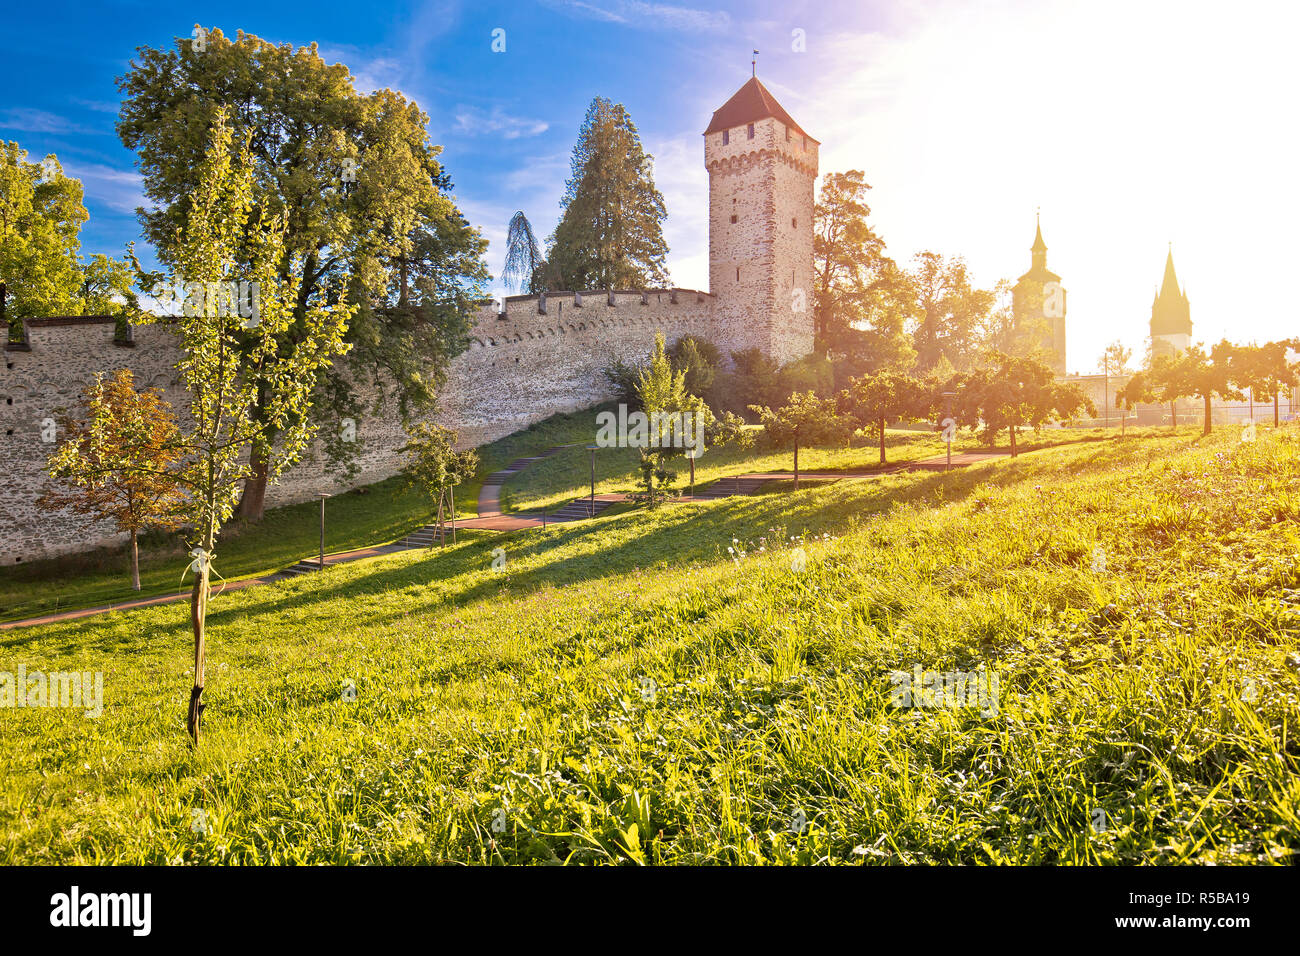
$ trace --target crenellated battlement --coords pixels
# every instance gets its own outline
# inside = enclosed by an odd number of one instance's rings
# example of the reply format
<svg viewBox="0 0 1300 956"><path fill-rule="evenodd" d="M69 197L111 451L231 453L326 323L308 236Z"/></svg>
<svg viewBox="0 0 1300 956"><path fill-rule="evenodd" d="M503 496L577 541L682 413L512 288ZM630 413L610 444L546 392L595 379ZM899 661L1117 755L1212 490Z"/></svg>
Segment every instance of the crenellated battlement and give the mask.
<svg viewBox="0 0 1300 956"><path fill-rule="evenodd" d="M813 187L820 145L802 130L755 78L718 110L705 137L705 159L710 181L710 289L579 290L510 296L477 304L466 350L451 361L434 419L458 432L461 447L482 445L555 414L587 409L613 396L603 372L616 362L643 362L659 333L671 344L687 333L709 340L724 354L755 347L783 363L802 357L812 348ZM123 329L112 316L62 317L26 320L22 341L6 344L0 382L0 459L4 464L5 495L0 496L0 562L11 563L114 543L122 538L110 525L70 513L39 513L34 502L47 484L46 463L57 444L56 412L76 406L95 373L131 369L139 387L156 387L183 417L189 401L178 380L179 342L165 316L147 324ZM387 478L401 469L406 432L391 403L376 414L377 393L359 395L367 414L360 421L336 424L356 442L357 478L343 483L317 443L267 492L268 506L292 503Z"/></svg>

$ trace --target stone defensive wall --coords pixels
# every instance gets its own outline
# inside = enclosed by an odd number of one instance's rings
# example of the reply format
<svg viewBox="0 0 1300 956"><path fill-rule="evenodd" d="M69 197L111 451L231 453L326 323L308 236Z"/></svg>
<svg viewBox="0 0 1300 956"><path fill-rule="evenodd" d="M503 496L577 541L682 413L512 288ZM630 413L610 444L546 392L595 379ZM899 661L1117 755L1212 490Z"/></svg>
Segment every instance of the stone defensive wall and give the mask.
<svg viewBox="0 0 1300 956"><path fill-rule="evenodd" d="M646 291L606 290L509 297L482 305L476 317L467 350L452 361L434 420L458 431L463 448L485 444L557 413L588 408L612 397L602 372L616 360L641 361L651 349L656 332L663 332L668 344L688 333L713 341L724 353L743 344L721 341L714 326L714 297L696 290L666 289ZM62 436L50 427L58 409L74 409L95 373L131 369L138 387L157 387L181 415L189 403L175 368L180 354L173 334L164 323L134 327L130 340L119 340L110 317L66 317L27 320L27 345L6 345L0 381L0 563L7 564L120 543L126 539L109 524L71 513L38 511L35 501L49 481L44 465ZM402 468L399 449L407 439L393 402L388 409L355 421L359 473L353 481L344 482L315 442L302 461L268 490L267 506L294 503L390 477Z"/></svg>

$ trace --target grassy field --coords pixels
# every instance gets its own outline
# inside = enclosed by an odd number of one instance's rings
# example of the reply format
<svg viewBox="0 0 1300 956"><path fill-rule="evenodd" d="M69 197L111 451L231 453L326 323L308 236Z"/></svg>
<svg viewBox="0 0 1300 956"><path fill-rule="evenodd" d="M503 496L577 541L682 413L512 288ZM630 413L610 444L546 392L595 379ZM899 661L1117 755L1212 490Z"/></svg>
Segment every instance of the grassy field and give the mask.
<svg viewBox="0 0 1300 956"><path fill-rule="evenodd" d="M1292 427L1243 445L1235 430L1072 445L948 474L897 475L751 498L673 506L343 565L311 577L218 597L210 615L204 746L192 753L183 732L191 645L183 606L162 607L0 634L0 670L103 670L105 711L97 720L59 708L0 710L0 857L4 862L231 863L789 862L1172 863L1293 862L1300 836L1300 680L1300 431ZM897 706L893 673L917 669L998 677L994 708ZM505 547L505 571L493 572L491 547Z"/></svg>
<svg viewBox="0 0 1300 956"><path fill-rule="evenodd" d="M130 590L128 558L123 550L105 550L0 568L0 622L38 616L56 610L91 606L186 590L179 577L189 560L177 535L156 535L141 543L141 592ZM315 502L270 509L261 523L245 526L233 522L221 535L215 567L230 581L277 571L317 552L319 545L319 503ZM327 553L348 550L396 541L431 519L427 499L405 488L401 478L394 478L346 493L327 502ZM560 443L588 440L591 413L553 417L479 449L483 464L478 477L457 490L457 507L463 516L473 516L483 476L517 458Z"/></svg>
<svg viewBox="0 0 1300 956"><path fill-rule="evenodd" d="M505 510L552 509L591 490L592 453L581 446L564 449L546 460L530 466L527 479L506 486L502 499ZM724 446L707 450L696 462L695 484L698 489L722 477L749 472L792 471L793 453L759 448L747 450ZM858 436L847 446L800 449L800 471L870 471L880 469L878 442L873 438ZM638 476L636 450L612 448L595 451L595 494L622 493L634 490ZM945 454L946 446L937 433L920 429L889 429L886 434L886 455L889 466ZM1115 434L1115 429L1051 429L1020 435L1019 450L1028 451L1068 443L1101 441ZM991 450L970 431L961 431L953 445L953 453ZM686 493L689 463L683 458L673 461L677 489ZM1130 429L1135 438L1169 433L1169 429ZM1003 433L999 450L1009 450ZM594 435L594 431L583 439L584 446Z"/></svg>

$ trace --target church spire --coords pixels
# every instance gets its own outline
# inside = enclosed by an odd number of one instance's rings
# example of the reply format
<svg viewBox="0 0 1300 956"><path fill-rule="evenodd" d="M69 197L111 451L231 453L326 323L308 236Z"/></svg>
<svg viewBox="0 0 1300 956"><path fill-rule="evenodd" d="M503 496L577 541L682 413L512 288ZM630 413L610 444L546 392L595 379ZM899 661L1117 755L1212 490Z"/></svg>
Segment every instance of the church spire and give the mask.
<svg viewBox="0 0 1300 956"><path fill-rule="evenodd" d="M1032 265L1034 269L1042 269L1046 267L1046 255L1047 247L1042 236L1038 212L1036 210L1036 236L1033 244L1031 248L1032 258Z"/></svg>

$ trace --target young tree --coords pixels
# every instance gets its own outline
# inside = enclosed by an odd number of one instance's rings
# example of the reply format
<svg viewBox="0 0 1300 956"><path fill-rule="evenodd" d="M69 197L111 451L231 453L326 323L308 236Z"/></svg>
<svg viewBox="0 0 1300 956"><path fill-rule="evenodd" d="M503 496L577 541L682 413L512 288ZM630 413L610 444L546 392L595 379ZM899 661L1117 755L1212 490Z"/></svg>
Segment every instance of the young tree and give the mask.
<svg viewBox="0 0 1300 956"><path fill-rule="evenodd" d="M236 146L224 112L218 111L171 257L177 275L195 282L231 282L242 266L259 288L259 312L251 321L205 297L202 308L187 309L171 320L183 355L177 367L190 396L189 427L181 443L188 459L180 481L189 493L188 522L193 528L191 618L194 635L194 676L186 727L196 747L199 741L206 651L206 618L218 533L234 511L243 481L250 473L248 450L275 437L277 450L268 467L270 481L298 458L314 431L306 413L315 387L334 357L347 351L343 336L354 307L346 303L346 275L332 301L320 300L298 310L303 278L300 271L279 271L296 261L285 252L286 221L258 205L253 160L244 144Z"/></svg>
<svg viewBox="0 0 1300 956"><path fill-rule="evenodd" d="M832 398L820 398L812 391L792 394L787 404L775 410L765 406L751 406L763 426L765 443L774 448L793 449L795 491L799 485L799 448L846 439L852 424L838 412L836 400Z"/></svg>
<svg viewBox="0 0 1300 956"><path fill-rule="evenodd" d="M1127 364L1132 355L1132 350L1124 346L1122 342L1118 339L1106 346L1098 362L1104 372L1104 394L1103 399L1108 420L1109 396L1109 380L1112 375L1123 376L1128 370ZM1120 426L1123 432L1123 418Z"/></svg>
<svg viewBox="0 0 1300 956"><path fill-rule="evenodd" d="M533 286L544 260L537 240L530 223L522 211L516 211L509 224L505 259L502 274L502 279L507 289L512 287L521 291L526 287L533 291L537 291Z"/></svg>
<svg viewBox="0 0 1300 956"><path fill-rule="evenodd" d="M1188 367L1181 355L1174 356L1161 354L1153 357L1145 381L1147 400L1170 404L1172 431L1177 432L1177 403L1179 399L1195 394L1188 379Z"/></svg>
<svg viewBox="0 0 1300 956"><path fill-rule="evenodd" d="M122 368L106 381L100 372L84 392L81 416L63 416L62 424L67 436L49 460L49 476L72 490L49 489L38 498L37 505L44 510L68 509L115 522L117 530L128 533L132 589L140 590L138 535L149 529L172 529L180 525L179 511L184 499L178 484L180 450L178 446L179 430L171 407L154 388L137 392L131 371Z"/></svg>
<svg viewBox="0 0 1300 956"><path fill-rule="evenodd" d="M1139 404L1154 401L1152 390L1145 371L1138 371L1132 375L1123 387L1117 390L1115 398L1115 406L1121 409L1121 437L1125 432L1125 425L1128 414Z"/></svg>
<svg viewBox="0 0 1300 956"><path fill-rule="evenodd" d="M1215 395L1224 398L1242 398L1242 392L1235 387L1233 363L1234 345L1223 339L1208 352L1202 346L1194 345L1178 356L1173 365L1173 380L1179 382L1185 390L1183 394L1198 396L1202 398L1204 409L1203 435L1209 435L1212 431L1212 400Z"/></svg>
<svg viewBox="0 0 1300 956"><path fill-rule="evenodd" d="M661 225L666 216L663 198L653 183L651 158L644 152L636 128L624 107L599 96L590 103L571 161L571 172L561 204L564 210L552 236L547 257L547 269L560 276L564 288L579 290L594 288L641 288L668 284L665 262L667 251Z"/></svg>
<svg viewBox="0 0 1300 956"><path fill-rule="evenodd" d="M424 492L433 504L440 543L445 544L447 516L450 516L452 537L455 541L455 519L454 488L475 474L479 466L479 455L472 449L457 453L455 447L458 437L456 431L431 423L419 423L408 430L409 440L400 450L410 456L404 471L408 485Z"/></svg>
<svg viewBox="0 0 1300 956"><path fill-rule="evenodd" d="M1078 385L1070 383L1056 383L1051 367L1036 359L1014 356L997 350L989 353L992 365L968 374L957 391L957 402L961 419L970 422L982 421L985 440L992 441L1003 428L1009 431L1012 458L1018 454L1017 432L1020 427L1033 427L1036 431L1049 420L1069 418L1082 409L1095 415L1095 406Z"/></svg>
<svg viewBox="0 0 1300 956"><path fill-rule="evenodd" d="M1300 366L1287 361L1289 349L1300 349L1300 338L1266 343L1260 346L1235 346L1230 361L1234 381L1240 386L1250 388L1252 396L1272 401L1274 428L1280 425L1280 396L1286 389L1294 389L1300 381Z"/></svg>
<svg viewBox="0 0 1300 956"><path fill-rule="evenodd" d="M928 413L928 387L919 379L905 373L886 370L852 380L848 389L840 394L840 407L865 429L876 434L879 442L880 464L887 464L885 442L887 422L920 418Z"/></svg>
<svg viewBox="0 0 1300 956"><path fill-rule="evenodd" d="M686 443L696 434L703 434L709 411L702 399L689 393L685 385L686 371L674 371L665 351L663 334L658 332L649 362L639 375L637 387L638 398L649 423L645 445L639 448L639 466L645 491L633 496L634 500L645 501L652 509L672 495L671 484L677 475L667 467L672 460L687 454ZM690 456L693 483L694 456Z"/></svg>
<svg viewBox="0 0 1300 956"><path fill-rule="evenodd" d="M300 276L296 297L288 303L294 316L266 360L290 365L310 326L308 311L328 307L345 280L355 306L345 334L352 350L347 366L326 369L314 409L315 426L353 414L360 396L377 390L381 404L394 398L401 417L432 406L451 359L467 346L469 329L486 284L485 241L453 204L451 180L438 159L441 149L430 142L425 113L392 89L359 94L345 65L325 63L315 46L276 45L241 31L233 41L214 28L204 34L202 44L180 37L172 49L142 47L118 85L124 96L117 129L124 146L137 152L146 196L154 209L138 211L145 233L164 266L189 282L196 278L177 269L181 252L178 238L187 222L207 147L206 134L219 110L225 112L237 142L247 145L256 207L286 223L280 273ZM261 424L239 513L247 521L261 518L280 429L285 427L259 397L254 411ZM233 259L245 273L260 249L252 240L234 246ZM328 450L356 455L365 443L333 443Z"/></svg>

